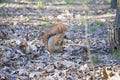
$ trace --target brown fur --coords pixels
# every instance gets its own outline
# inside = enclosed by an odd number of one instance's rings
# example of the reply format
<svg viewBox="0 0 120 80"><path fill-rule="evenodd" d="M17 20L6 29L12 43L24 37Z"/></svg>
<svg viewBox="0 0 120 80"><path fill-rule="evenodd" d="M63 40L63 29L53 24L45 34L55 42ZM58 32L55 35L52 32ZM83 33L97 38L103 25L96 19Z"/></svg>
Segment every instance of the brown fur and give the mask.
<svg viewBox="0 0 120 80"><path fill-rule="evenodd" d="M64 38L64 34L58 34L56 35L55 35L49 38L48 41L48 49L50 53L59 52L57 53L62 52L62 47Z"/></svg>
<svg viewBox="0 0 120 80"><path fill-rule="evenodd" d="M57 35L58 32L59 33L64 33L67 29L66 25L65 25L60 22L56 22L58 23L54 23L52 26L52 30L55 30Z"/></svg>
<svg viewBox="0 0 120 80"><path fill-rule="evenodd" d="M45 44L46 45L49 38L54 35L59 34L65 34L63 33L67 30L67 26L61 23L62 22L56 22L58 23L53 23L52 27L47 30L42 32L42 37L43 41Z"/></svg>

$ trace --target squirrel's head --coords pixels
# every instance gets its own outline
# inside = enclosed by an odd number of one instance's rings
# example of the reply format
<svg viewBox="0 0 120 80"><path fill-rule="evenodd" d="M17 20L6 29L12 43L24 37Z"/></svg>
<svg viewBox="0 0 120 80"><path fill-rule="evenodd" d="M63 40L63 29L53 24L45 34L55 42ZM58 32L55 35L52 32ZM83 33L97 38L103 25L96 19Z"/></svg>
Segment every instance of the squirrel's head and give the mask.
<svg viewBox="0 0 120 80"><path fill-rule="evenodd" d="M55 38L55 45L62 45L63 43L64 38L64 34L57 34Z"/></svg>

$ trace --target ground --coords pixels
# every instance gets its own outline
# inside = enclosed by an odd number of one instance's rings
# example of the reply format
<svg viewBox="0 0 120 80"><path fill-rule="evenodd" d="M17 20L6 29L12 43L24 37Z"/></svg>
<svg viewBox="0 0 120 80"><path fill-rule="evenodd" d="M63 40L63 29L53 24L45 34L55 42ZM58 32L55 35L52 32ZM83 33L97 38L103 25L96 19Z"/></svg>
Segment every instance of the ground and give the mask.
<svg viewBox="0 0 120 80"><path fill-rule="evenodd" d="M55 1L51 0L45 0L41 1L33 0L10 0L5 2L1 2L0 5L0 80L93 80L94 76L96 80L120 80L120 58L110 53L109 42L109 32L114 22L115 16L115 10L110 9L110 4L109 0L96 0L95 2L91 0L87 3L83 2L85 0L78 0L71 2L68 0ZM65 39L64 51L62 53L50 54L49 53L44 45L40 39L42 31L49 28L50 25L58 20L67 25L68 29L65 34L66 38ZM86 21L87 21L89 48L92 58L94 65L92 65L87 51L87 47L85 43L86 39L85 35Z"/></svg>

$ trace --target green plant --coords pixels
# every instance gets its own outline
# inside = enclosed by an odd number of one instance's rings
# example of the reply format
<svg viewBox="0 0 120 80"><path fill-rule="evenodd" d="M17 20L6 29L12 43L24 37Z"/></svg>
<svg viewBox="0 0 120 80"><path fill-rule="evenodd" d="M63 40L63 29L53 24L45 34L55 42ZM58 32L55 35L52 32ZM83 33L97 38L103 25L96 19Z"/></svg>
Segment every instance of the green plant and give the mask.
<svg viewBox="0 0 120 80"><path fill-rule="evenodd" d="M97 31L97 28L95 27L90 27L87 29L91 32L93 32Z"/></svg>
<svg viewBox="0 0 120 80"><path fill-rule="evenodd" d="M0 6L2 4L3 5L10 2L9 0L0 0Z"/></svg>
<svg viewBox="0 0 120 80"><path fill-rule="evenodd" d="M113 57L117 59L120 59L120 50L116 50L113 54Z"/></svg>
<svg viewBox="0 0 120 80"><path fill-rule="evenodd" d="M33 1L31 0L25 0L28 1Z"/></svg>
<svg viewBox="0 0 120 80"><path fill-rule="evenodd" d="M6 3L0 3L0 8L2 6L6 6L8 4ZM1 13L1 8L0 11ZM2 11L4 11L3 9Z"/></svg>
<svg viewBox="0 0 120 80"><path fill-rule="evenodd" d="M42 2L38 2L37 1L36 6L40 8L45 8L45 4L42 0Z"/></svg>
<svg viewBox="0 0 120 80"><path fill-rule="evenodd" d="M105 22L97 20L96 19L95 24L102 27L105 26Z"/></svg>
<svg viewBox="0 0 120 80"><path fill-rule="evenodd" d="M68 4L73 4L74 2L74 0L66 0L64 1Z"/></svg>
<svg viewBox="0 0 120 80"><path fill-rule="evenodd" d="M92 56L93 63L94 62L96 63L100 61L100 57L96 55L97 56Z"/></svg>
<svg viewBox="0 0 120 80"><path fill-rule="evenodd" d="M51 23L47 21L43 21L42 20L41 25L43 25L47 26L51 24Z"/></svg>
<svg viewBox="0 0 120 80"><path fill-rule="evenodd" d="M104 0L108 3L110 3L112 1L110 0Z"/></svg>
<svg viewBox="0 0 120 80"><path fill-rule="evenodd" d="M84 20L83 18L78 21L82 24L86 23L85 22L85 18Z"/></svg>
<svg viewBox="0 0 120 80"><path fill-rule="evenodd" d="M79 25L77 23L72 26L74 27L78 27Z"/></svg>
<svg viewBox="0 0 120 80"><path fill-rule="evenodd" d="M84 0L83 4L84 3L85 4L89 4L90 0Z"/></svg>

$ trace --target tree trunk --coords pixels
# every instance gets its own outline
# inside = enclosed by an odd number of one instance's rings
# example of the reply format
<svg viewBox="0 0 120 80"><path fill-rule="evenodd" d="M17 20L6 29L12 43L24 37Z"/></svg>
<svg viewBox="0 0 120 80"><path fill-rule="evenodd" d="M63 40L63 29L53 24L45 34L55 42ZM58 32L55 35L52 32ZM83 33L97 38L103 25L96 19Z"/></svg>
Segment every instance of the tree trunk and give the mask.
<svg viewBox="0 0 120 80"><path fill-rule="evenodd" d="M117 7L117 0L111 0L111 8L116 9Z"/></svg>
<svg viewBox="0 0 120 80"><path fill-rule="evenodd" d="M117 10L116 10L116 18L115 18L115 21L110 31L110 47L112 52L114 52L116 50L120 49L120 0L118 0L116 1L117 2L117 5L116 8ZM111 3L111 7L112 7L112 3ZM115 6L113 8L115 8ZM115 1L115 0L114 0ZM112 2L112 1L111 2ZM115 3L115 2L114 2Z"/></svg>

